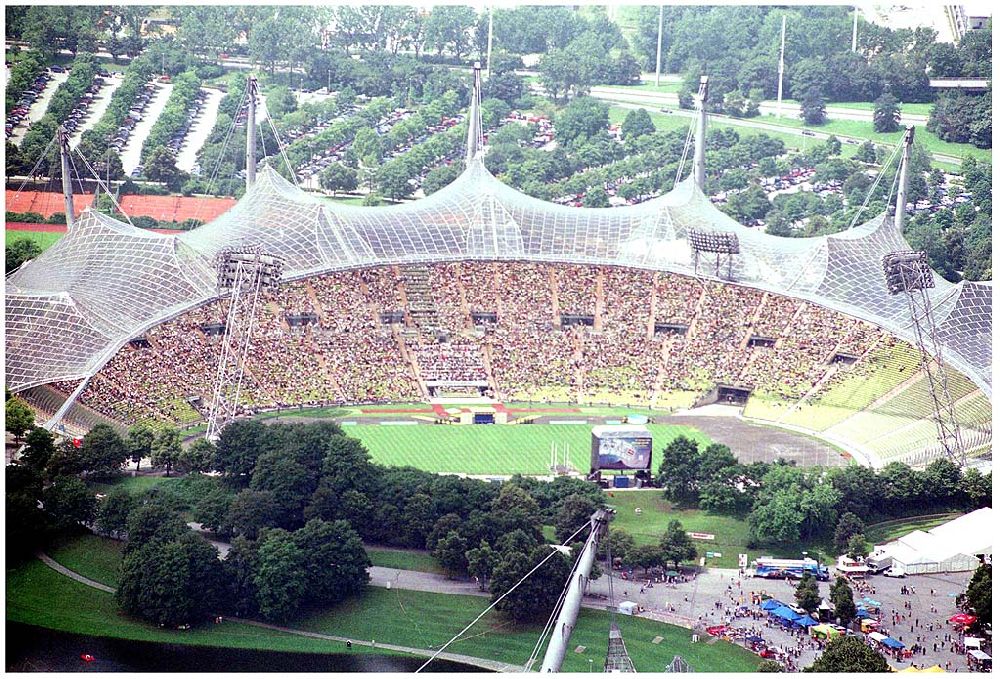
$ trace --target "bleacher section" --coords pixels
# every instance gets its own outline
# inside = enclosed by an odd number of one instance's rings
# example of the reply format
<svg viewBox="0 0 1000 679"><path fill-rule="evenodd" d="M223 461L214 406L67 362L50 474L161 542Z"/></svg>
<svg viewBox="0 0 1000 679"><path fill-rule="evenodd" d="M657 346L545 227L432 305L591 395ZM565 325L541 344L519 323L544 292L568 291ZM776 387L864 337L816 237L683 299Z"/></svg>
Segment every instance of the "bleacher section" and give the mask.
<svg viewBox="0 0 1000 679"><path fill-rule="evenodd" d="M485 389L498 399L686 407L719 383L751 390L744 415L825 435L881 460L911 458L937 445L931 404L917 349L872 325L808 303L747 288L625 268L540 263L466 262L408 267L389 266L317 276L285 285L259 310L241 395L244 412L292 406L415 400L454 382L464 389ZM216 331L226 323L228 302L224 300L202 306L148 331L143 342L128 343L91 381L79 403L119 422L153 421L189 424L211 403L222 339ZM989 441L991 404L969 379L949 368L948 376L964 438L978 446ZM589 322L565 325L566 314ZM478 314L490 314L490 320L473 322ZM36 398L38 409L54 407Z"/></svg>

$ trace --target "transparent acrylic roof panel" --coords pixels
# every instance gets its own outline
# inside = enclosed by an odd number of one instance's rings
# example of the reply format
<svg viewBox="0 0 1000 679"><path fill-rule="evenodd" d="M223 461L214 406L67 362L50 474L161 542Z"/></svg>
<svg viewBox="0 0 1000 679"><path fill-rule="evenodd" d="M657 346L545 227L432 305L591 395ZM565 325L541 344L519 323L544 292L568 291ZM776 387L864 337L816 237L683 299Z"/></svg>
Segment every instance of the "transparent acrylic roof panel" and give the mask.
<svg viewBox="0 0 1000 679"><path fill-rule="evenodd" d="M693 275L695 261L686 239L689 228L739 233L742 251L733 261L734 283L808 300L875 323L912 341L906 299L886 293L880 259L888 251L911 248L884 215L849 232L818 238L778 238L743 227L715 208L688 178L665 196L634 206L598 209L564 207L533 199L497 181L477 157L453 183L425 199L395 206L374 208L334 204L300 190L264 166L254 186L234 208L213 222L178 236L157 236L87 210L67 237L7 279L7 380L12 389L96 372L109 351L162 320L215 296L213 258L222 248L253 243L286 258L286 280L346 268L380 264L487 258L626 265ZM970 283L955 286L937 277L931 296L947 360L991 394L992 286ZM80 339L76 350L62 345L67 332ZM715 269L702 264L702 276Z"/></svg>

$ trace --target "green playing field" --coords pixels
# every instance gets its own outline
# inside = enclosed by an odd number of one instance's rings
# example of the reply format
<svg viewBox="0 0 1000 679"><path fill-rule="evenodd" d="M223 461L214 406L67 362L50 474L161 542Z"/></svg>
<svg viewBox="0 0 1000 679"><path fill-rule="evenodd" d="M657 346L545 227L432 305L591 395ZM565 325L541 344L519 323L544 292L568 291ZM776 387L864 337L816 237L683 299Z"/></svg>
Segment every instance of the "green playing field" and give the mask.
<svg viewBox="0 0 1000 679"><path fill-rule="evenodd" d="M475 425L382 425L345 426L346 435L360 439L371 453L373 461L384 465L411 466L428 471L488 475L510 475L514 474L541 475L549 474L551 446L557 444L561 463L564 449L568 446L570 465L585 473L590 470L591 424ZM694 438L702 445L708 444L708 438L698 430L682 425L647 425L653 436L654 473L664 446L680 434Z"/></svg>

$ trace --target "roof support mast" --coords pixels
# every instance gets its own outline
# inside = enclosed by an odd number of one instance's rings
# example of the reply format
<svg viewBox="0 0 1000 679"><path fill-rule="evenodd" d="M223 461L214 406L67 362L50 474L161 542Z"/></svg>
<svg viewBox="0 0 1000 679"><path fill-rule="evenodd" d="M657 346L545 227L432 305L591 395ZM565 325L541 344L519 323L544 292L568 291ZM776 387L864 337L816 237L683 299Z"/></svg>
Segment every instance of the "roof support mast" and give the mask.
<svg viewBox="0 0 1000 679"><path fill-rule="evenodd" d="M62 177L62 188L64 195L67 230L71 231L74 225L74 209L70 169L70 159L69 134L61 124L57 130L57 140L59 145Z"/></svg>
<svg viewBox="0 0 1000 679"><path fill-rule="evenodd" d="M894 222L896 229L902 234L906 213L907 193L909 177L909 167L911 158L914 135L914 126L911 125L906 128L899 175L899 182Z"/></svg>
<svg viewBox="0 0 1000 679"><path fill-rule="evenodd" d="M248 192L255 181L256 173L256 97L258 89L256 77L250 76L248 80L247 136L246 151L246 186Z"/></svg>
<svg viewBox="0 0 1000 679"><path fill-rule="evenodd" d="M476 61L473 68L473 86L469 111L469 122L467 142L466 164L467 168L471 165L482 145L482 128L480 107L481 87L481 71L480 62Z"/></svg>
<svg viewBox="0 0 1000 679"><path fill-rule="evenodd" d="M560 671L567 650L569 639L575 626L584 592L596 555L598 538L608 521L608 510L599 508L591 517L591 532L584 546L579 560L571 577L565 597L540 669L542 673Z"/></svg>
<svg viewBox="0 0 1000 679"><path fill-rule="evenodd" d="M706 141L708 82L708 76L701 76L698 98L698 110L695 135L694 174L695 183L699 190L704 191L705 181L705 163Z"/></svg>

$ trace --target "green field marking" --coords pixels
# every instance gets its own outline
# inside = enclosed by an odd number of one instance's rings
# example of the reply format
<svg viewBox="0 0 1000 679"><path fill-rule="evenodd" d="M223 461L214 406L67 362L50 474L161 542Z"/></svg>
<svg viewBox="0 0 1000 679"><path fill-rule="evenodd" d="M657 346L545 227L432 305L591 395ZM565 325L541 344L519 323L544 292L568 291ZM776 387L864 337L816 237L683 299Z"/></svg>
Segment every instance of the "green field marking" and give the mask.
<svg viewBox="0 0 1000 679"><path fill-rule="evenodd" d="M444 570L429 552L406 550L399 550L366 545L365 549L371 561L374 566L432 573L444 574Z"/></svg>
<svg viewBox="0 0 1000 679"><path fill-rule="evenodd" d="M119 612L113 595L84 585L54 571L37 560L31 560L6 570L6 620L78 634L158 642L220 647L299 652L338 653L344 650L341 644L324 640L306 638L228 621L184 631L162 629L130 618ZM358 648L357 653L377 650Z"/></svg>
<svg viewBox="0 0 1000 679"><path fill-rule="evenodd" d="M523 474L530 475L549 475L550 447L554 442L560 446L560 456L565 445L569 444L570 464L583 473L590 470L591 425L530 424L522 425L464 426L460 425L420 426L357 425L350 428L351 437L359 439L369 451L374 462L391 466L411 466L428 471L486 475L490 474L503 475ZM648 425L653 436L654 460L663 448L678 435L685 434L706 445L709 438L687 425ZM575 419L575 414L566 414L566 419Z"/></svg>
<svg viewBox="0 0 1000 679"><path fill-rule="evenodd" d="M59 540L46 549L46 553L59 564L92 580L115 588L118 583L118 574L124 547L123 542L90 534L87 534Z"/></svg>
<svg viewBox="0 0 1000 679"><path fill-rule="evenodd" d="M6 230L5 242L5 246L10 246L14 241L26 239L35 242L44 251L64 236L64 233L45 232L16 230Z"/></svg>
<svg viewBox="0 0 1000 679"><path fill-rule="evenodd" d="M149 641L222 647L305 652L344 652L341 643L306 638L226 621L185 631L164 630L129 618L118 611L112 595L87 587L51 570L35 559L7 570L7 620L74 633ZM310 613L288 623L291 628L420 648L440 646L480 613L490 600L486 597L427 593L367 586L361 596L331 608ZM639 671L657 671L681 653L696 671L755 671L757 656L729 643L691 644L688 629L623 615L617 619L635 665ZM541 628L536 625L516 626L493 611L450 647L448 651L520 665L529 657ZM588 671L590 658L601 667L607 647L608 613L584 608L571 643L586 646L586 653L567 653L564 671ZM379 651L356 644L353 652ZM658 645L651 644L656 635L665 639Z"/></svg>
<svg viewBox="0 0 1000 679"><path fill-rule="evenodd" d="M445 595L396 589L368 587L361 597L294 622L295 627L331 634L396 643L414 647L430 648L442 645L473 620L488 604L489 598L466 595ZM691 644L691 632L684 628L628 616L619 616L617 620L637 671L659 671L677 655L683 655L696 671L754 671L759 659L745 649L723 642L712 644ZM449 651L523 666L536 642L540 629L538 625L515 625L495 612L490 612L461 638L450 646ZM562 670L568 672L587 672L591 659L600 671L607 651L609 617L606 612L582 608L570 647L581 645L587 647L584 653L567 653ZM655 636L665 637L659 646L651 643Z"/></svg>

